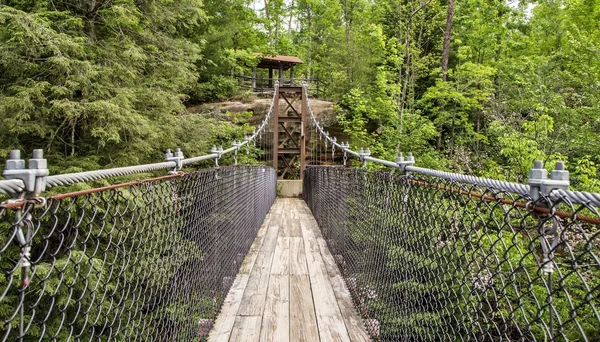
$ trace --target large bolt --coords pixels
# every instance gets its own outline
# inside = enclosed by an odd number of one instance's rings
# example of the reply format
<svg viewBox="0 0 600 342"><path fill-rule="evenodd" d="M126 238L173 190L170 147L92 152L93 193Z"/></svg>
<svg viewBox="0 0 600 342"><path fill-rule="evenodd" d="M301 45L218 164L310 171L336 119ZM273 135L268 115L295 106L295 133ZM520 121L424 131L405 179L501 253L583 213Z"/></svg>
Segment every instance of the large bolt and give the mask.
<svg viewBox="0 0 600 342"><path fill-rule="evenodd" d="M548 173L546 169L544 169L543 165L543 161L539 160L535 160L534 163L533 167L529 172L529 183L531 184L532 181L536 182L547 178Z"/></svg>
<svg viewBox="0 0 600 342"><path fill-rule="evenodd" d="M397 158L396 162L399 163L405 162L404 161L404 157L402 153L400 152L398 153L397 154Z"/></svg>
<svg viewBox="0 0 600 342"><path fill-rule="evenodd" d="M556 161L555 169L551 172L551 177L549 177L553 180L562 181L569 181L569 171L566 171L564 162L560 161Z"/></svg>
<svg viewBox="0 0 600 342"><path fill-rule="evenodd" d="M6 165L5 170L14 170L25 169L25 160L21 159L21 155L20 150L11 150L10 152L10 156L8 160L6 160Z"/></svg>
<svg viewBox="0 0 600 342"><path fill-rule="evenodd" d="M181 150L181 148L177 148L175 153L175 157L178 158L183 158L183 154Z"/></svg>
<svg viewBox="0 0 600 342"><path fill-rule="evenodd" d="M43 158L43 150L41 149L35 149L33 152L33 158L29 160L29 169L47 169L47 160Z"/></svg>

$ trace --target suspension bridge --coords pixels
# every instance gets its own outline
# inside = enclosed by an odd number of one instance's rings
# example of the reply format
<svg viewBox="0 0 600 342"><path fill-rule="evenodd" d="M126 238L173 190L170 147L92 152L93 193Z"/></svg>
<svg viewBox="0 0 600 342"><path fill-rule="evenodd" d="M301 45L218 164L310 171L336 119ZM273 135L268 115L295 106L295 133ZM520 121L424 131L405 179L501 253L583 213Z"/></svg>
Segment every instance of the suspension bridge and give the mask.
<svg viewBox="0 0 600 342"><path fill-rule="evenodd" d="M600 194L569 190L569 174L561 162L549 173L540 162L534 162L527 185L418 167L412 154L392 161L375 158L368 149L354 149L330 136L313 114L306 87L280 87L275 83L270 109L253 134L225 149L214 147L209 155L186 158L181 150L168 151L160 163L50 176L42 150L36 150L26 165L19 151L12 151L0 182L0 192L11 197L0 205L0 341L136 340L143 341L483 341L600 341ZM277 198L277 180L297 177L302 183L302 198ZM252 149L262 150L262 165L238 165L238 155ZM72 192L68 186L109 178L111 185ZM155 177L122 183L120 176L154 173ZM386 166L386 171L368 171L368 162ZM232 156L232 165L224 166L224 156Z"/></svg>

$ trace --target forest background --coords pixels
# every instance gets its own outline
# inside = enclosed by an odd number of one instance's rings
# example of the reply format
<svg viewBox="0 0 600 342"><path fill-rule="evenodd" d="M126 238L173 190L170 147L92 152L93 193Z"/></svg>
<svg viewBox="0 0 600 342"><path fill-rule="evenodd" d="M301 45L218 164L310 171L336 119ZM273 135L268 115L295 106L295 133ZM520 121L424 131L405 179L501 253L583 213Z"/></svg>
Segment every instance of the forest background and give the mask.
<svg viewBox="0 0 600 342"><path fill-rule="evenodd" d="M354 147L369 146L374 156L394 160L396 151L414 152L418 165L495 178L524 182L533 159L543 159L550 170L556 160L566 160L575 189L599 192L600 134L600 0L499 1L495 0L267 0L255 2L231 0L0 0L0 158L6 158L10 149L44 148L53 174L160 161L166 148L181 146L188 156L207 153L213 144L227 144L253 130L241 116L222 121L210 117L185 115L187 106L241 96L233 74L248 74L258 61L254 53L293 55L305 60L295 74L321 80L325 98L334 102L338 120Z"/></svg>

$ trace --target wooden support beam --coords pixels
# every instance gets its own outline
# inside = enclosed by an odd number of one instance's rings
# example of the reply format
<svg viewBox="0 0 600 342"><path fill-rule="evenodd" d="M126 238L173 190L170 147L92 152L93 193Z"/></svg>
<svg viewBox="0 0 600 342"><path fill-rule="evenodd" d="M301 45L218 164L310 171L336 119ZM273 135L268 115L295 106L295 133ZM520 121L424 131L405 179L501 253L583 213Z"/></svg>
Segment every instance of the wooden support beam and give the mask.
<svg viewBox="0 0 600 342"><path fill-rule="evenodd" d="M298 148L299 148L299 143L294 139L289 136L286 136L284 139L283 138L279 144L279 148L284 148L285 142L286 144L289 140L293 139ZM300 126L302 125L298 125L294 126L291 132L292 136L297 133L301 133L297 130L302 127Z"/></svg>
<svg viewBox="0 0 600 342"><path fill-rule="evenodd" d="M293 135L294 131L291 132L286 128L284 123L280 123L281 128L282 127L289 138L290 139L285 138L283 143L291 140L294 144L296 148L300 148L299 143L294 139ZM281 144L278 146L283 147Z"/></svg>
<svg viewBox="0 0 600 342"><path fill-rule="evenodd" d="M283 179L285 175L286 175L288 171L292 172L293 166L293 164L297 156L295 154L288 163L287 157L286 159L285 156L282 156L282 159L286 165L285 164L285 168L280 178Z"/></svg>
<svg viewBox="0 0 600 342"><path fill-rule="evenodd" d="M294 81L294 65L292 65L290 69L290 84L293 85Z"/></svg>
<svg viewBox="0 0 600 342"><path fill-rule="evenodd" d="M281 62L279 65L279 83L281 87L283 84L283 65Z"/></svg>
<svg viewBox="0 0 600 342"><path fill-rule="evenodd" d="M283 148L278 150L280 155L289 154L301 154L301 153L300 149L296 148Z"/></svg>
<svg viewBox="0 0 600 342"><path fill-rule="evenodd" d="M282 93L293 93L298 94L302 92L302 87L284 87L279 91Z"/></svg>
<svg viewBox="0 0 600 342"><path fill-rule="evenodd" d="M294 97L291 102L288 99L285 95L286 94L282 94L281 96L285 101L288 105L287 106L283 112L284 114L287 113L288 109L290 109L291 108L295 114L299 117L301 117L300 113L299 113L293 105L298 98L298 96L294 96Z"/></svg>
<svg viewBox="0 0 600 342"><path fill-rule="evenodd" d="M305 134L306 128L306 123L308 116L308 110L307 93L305 88L303 86L303 90L301 96L301 116L302 120L301 127L302 125L300 136L300 152L301 150L300 159L300 180L303 180L304 174L306 155L305 156L306 150Z"/></svg>
<svg viewBox="0 0 600 342"><path fill-rule="evenodd" d="M278 158L279 154L278 150L279 140L279 99L280 97L279 88L275 89L273 111L272 116L273 116L272 120L273 124L273 137L272 141L273 145L272 149L273 153L272 157L273 163L273 167L277 173L278 167Z"/></svg>
<svg viewBox="0 0 600 342"><path fill-rule="evenodd" d="M274 132L273 145L274 166L278 166L278 175L280 180L286 177L297 177L304 171L298 170L298 164L293 164L300 159L299 163L303 168L305 163L304 159L306 158L304 150L306 147L303 139L305 128L301 107L298 103L303 97L303 87L292 87L282 86L277 89L275 103L277 109L274 113L273 132ZM287 104L284 111L281 110L280 103ZM294 114L287 114L290 109Z"/></svg>
<svg viewBox="0 0 600 342"><path fill-rule="evenodd" d="M287 116L283 116L279 118L279 122L283 122L288 123L288 122L293 123L300 123L302 122L302 118L300 117L293 117Z"/></svg>
<svg viewBox="0 0 600 342"><path fill-rule="evenodd" d="M269 72L268 87L271 88L273 87L273 68L271 67L269 67Z"/></svg>

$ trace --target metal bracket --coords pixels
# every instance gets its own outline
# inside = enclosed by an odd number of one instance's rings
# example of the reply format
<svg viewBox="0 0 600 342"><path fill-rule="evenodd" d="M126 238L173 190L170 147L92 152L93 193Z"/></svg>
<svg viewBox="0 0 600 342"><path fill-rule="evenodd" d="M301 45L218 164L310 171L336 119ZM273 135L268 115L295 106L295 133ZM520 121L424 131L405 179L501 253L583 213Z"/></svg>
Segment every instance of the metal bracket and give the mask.
<svg viewBox="0 0 600 342"><path fill-rule="evenodd" d="M49 174L49 171L47 167L47 160L43 158L43 150L39 149L33 150L33 158L29 160L28 164L29 168L25 170L25 160L21 159L21 152L18 150L11 150L9 159L6 162L6 166L3 175L6 179L18 179L22 180L25 186L25 191L29 193L27 197L36 197L40 194L45 191L46 185L46 178Z"/></svg>
<svg viewBox="0 0 600 342"><path fill-rule="evenodd" d="M246 154L249 155L249 143L251 138L248 134L244 139L244 140L246 143Z"/></svg>
<svg viewBox="0 0 600 342"><path fill-rule="evenodd" d="M238 166L238 151L242 145L241 141L239 142L236 140L235 139L232 145L235 147L234 154L234 165Z"/></svg>
<svg viewBox="0 0 600 342"><path fill-rule="evenodd" d="M544 169L542 161L536 159L532 168L529 172L529 178L528 183L530 187L530 194L532 202L537 205L548 206L549 203L537 203L543 195L548 196L555 190L568 190L570 184L569 177L569 172L565 170L564 162L558 161L555 166L555 168L551 173L549 180L548 177L548 172ZM561 243L560 230L561 222L555 217L551 217L551 222L549 226L547 216L542 217L537 216L539 223L539 236L543 254L542 265L542 271L546 273L551 280L551 273L555 271L553 261L554 255L553 250Z"/></svg>
<svg viewBox="0 0 600 342"><path fill-rule="evenodd" d="M169 148L167 150L165 154L165 159L167 162L172 161L176 163L175 167L169 172L171 173L175 173L183 168L183 166L182 162L184 158L184 156L180 148L177 148L174 155Z"/></svg>
<svg viewBox="0 0 600 342"><path fill-rule="evenodd" d="M342 142L341 145L341 147L344 153L343 160L343 165L346 166L347 160L347 151L349 148L349 144L347 141L346 143Z"/></svg>
<svg viewBox="0 0 600 342"><path fill-rule="evenodd" d="M405 159L402 153L398 153L396 162L398 165L400 172L405 175L409 175L411 173L410 172L406 170L407 166L411 166L415 164L415 158L410 151Z"/></svg>
<svg viewBox="0 0 600 342"><path fill-rule="evenodd" d="M540 199L542 194L549 196L553 190L568 190L570 184L569 177L569 172L565 170L564 162L560 161L556 163L555 168L551 173L550 179L548 179L548 172L543 166L543 162L537 159L534 163L533 167L529 172L529 176L528 183L530 187L530 193L531 199L534 203Z"/></svg>
<svg viewBox="0 0 600 342"><path fill-rule="evenodd" d="M221 146L220 145L218 149L215 144L211 149L211 153L213 154L217 154L217 156L215 159L215 167L219 167L218 161L221 157L223 152L223 147Z"/></svg>
<svg viewBox="0 0 600 342"><path fill-rule="evenodd" d="M43 150L36 148L33 152L33 158L28 161L29 168L25 170L25 160L21 159L21 154L19 150L11 150L9 159L6 162L6 167L2 175L7 179L19 179L23 181L25 188L23 192L12 196L27 200L38 200L39 203L45 203L45 199L34 199L45 191L47 178L49 171L47 167L47 161L43 156ZM16 225L18 228L16 234L16 240L21 250L19 264L21 268L21 285L24 290L29 284L29 267L31 267L30 254L33 237L33 229L31 221L32 213L21 208L16 213Z"/></svg>
<svg viewBox="0 0 600 342"><path fill-rule="evenodd" d="M362 147L359 152L359 158L360 160L363 164L362 168L366 168L366 161L365 157L369 157L371 154L371 152L369 148L368 147L365 151Z"/></svg>
<svg viewBox="0 0 600 342"><path fill-rule="evenodd" d="M332 140L332 160L334 160L335 156L335 147L337 142L337 138L335 137L333 137Z"/></svg>

